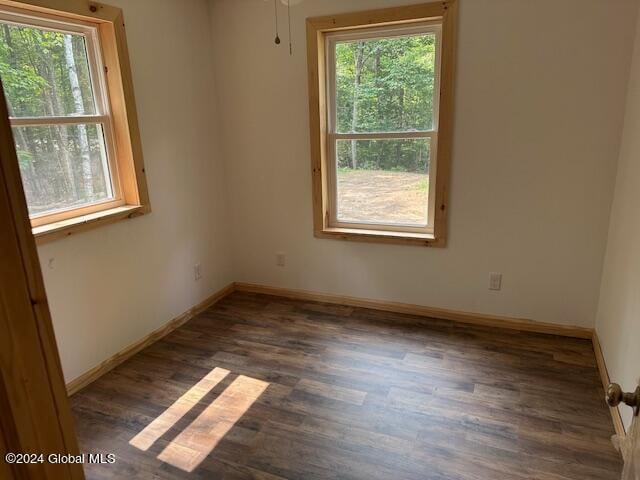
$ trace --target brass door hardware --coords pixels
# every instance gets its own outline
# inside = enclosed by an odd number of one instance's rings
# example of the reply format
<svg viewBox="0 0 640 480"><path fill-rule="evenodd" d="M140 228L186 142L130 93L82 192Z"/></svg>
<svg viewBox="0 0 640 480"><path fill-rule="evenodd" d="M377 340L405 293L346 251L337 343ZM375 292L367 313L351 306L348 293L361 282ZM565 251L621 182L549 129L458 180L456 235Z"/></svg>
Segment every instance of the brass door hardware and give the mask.
<svg viewBox="0 0 640 480"><path fill-rule="evenodd" d="M614 407L618 406L621 402L633 408L634 416L638 416L640 412L640 385L636 388L635 392L631 393L623 392L622 388L617 383L613 383L608 386L606 393L606 401L609 406Z"/></svg>

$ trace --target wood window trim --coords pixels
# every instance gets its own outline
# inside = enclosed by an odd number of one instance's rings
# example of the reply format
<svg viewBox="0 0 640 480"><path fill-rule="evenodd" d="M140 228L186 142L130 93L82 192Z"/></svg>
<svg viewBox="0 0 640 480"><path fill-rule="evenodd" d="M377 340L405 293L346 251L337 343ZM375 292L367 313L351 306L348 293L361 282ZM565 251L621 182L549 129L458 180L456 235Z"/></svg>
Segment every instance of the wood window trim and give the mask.
<svg viewBox="0 0 640 480"><path fill-rule="evenodd" d="M115 147L115 161L117 168L121 199L120 203L107 202L98 207L94 205L72 210L73 215L53 215L50 222L44 223L38 220L32 222L33 232L39 244L117 221L150 213L151 209L145 171L128 49L122 9L108 5L86 0L0 0L0 5L71 20L87 22L97 27L105 70Z"/></svg>
<svg viewBox="0 0 640 480"><path fill-rule="evenodd" d="M35 237L37 244L41 244L79 233L100 226L109 224L123 220L133 218L144 214L143 207L137 206L124 205L106 210L73 217L68 219L46 224L41 226L32 227L32 231Z"/></svg>
<svg viewBox="0 0 640 480"><path fill-rule="evenodd" d="M327 238L358 241L418 245L434 247L446 247L447 234L448 196L452 142L454 85L457 18L457 0L446 0L437 2L311 18L307 18L307 45L311 156L314 235L319 238ZM325 38L328 33L343 30L408 24L437 20L442 21L442 41L438 133L437 167L434 220L434 230L432 234L331 227L327 200L329 193L328 183L326 71L325 56Z"/></svg>

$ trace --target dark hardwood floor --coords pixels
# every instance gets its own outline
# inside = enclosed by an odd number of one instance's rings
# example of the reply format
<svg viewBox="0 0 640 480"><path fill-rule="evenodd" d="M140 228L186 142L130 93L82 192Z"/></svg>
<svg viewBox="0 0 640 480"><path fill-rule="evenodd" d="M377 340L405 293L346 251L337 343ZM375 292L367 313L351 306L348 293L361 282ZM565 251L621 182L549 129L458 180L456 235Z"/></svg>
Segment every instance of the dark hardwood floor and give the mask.
<svg viewBox="0 0 640 480"><path fill-rule="evenodd" d="M71 397L82 451L89 453L115 453L115 465L86 465L87 479L364 479L504 479L575 480L620 478L621 462L610 441L613 430L590 341L468 325L355 308L288 300L271 296L235 293Z"/></svg>

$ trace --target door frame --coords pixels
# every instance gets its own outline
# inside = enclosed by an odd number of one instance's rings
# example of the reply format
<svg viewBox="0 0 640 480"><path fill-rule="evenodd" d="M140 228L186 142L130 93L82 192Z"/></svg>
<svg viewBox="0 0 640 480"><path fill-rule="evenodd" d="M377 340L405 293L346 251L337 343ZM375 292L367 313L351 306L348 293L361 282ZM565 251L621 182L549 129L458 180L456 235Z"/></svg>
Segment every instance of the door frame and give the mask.
<svg viewBox="0 0 640 480"><path fill-rule="evenodd" d="M0 81L0 251L2 255L0 262L0 477L9 479L68 480L84 480L83 464L51 463L48 455L79 455L79 450L47 300L39 260L28 214L3 88ZM36 454L35 463L9 464L4 460L8 452Z"/></svg>

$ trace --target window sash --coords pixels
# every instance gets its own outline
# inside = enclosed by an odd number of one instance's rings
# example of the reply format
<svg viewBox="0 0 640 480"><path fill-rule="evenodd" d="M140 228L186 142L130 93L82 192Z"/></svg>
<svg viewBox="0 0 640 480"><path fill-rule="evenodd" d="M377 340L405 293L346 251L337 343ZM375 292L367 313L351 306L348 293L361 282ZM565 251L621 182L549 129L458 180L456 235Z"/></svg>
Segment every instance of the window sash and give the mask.
<svg viewBox="0 0 640 480"><path fill-rule="evenodd" d="M118 207L126 203L123 197L120 177L118 169L113 121L111 114L104 65L98 27L94 24L77 19L71 20L44 13L35 13L2 5L0 9L0 21L12 25L36 28L68 34L80 35L84 37L94 104L96 113L87 115L69 115L26 117L9 117L11 127L61 125L96 124L102 127L109 172L108 178L113 192L113 198L85 204L79 207L69 207L30 216L33 227Z"/></svg>
<svg viewBox="0 0 640 480"><path fill-rule="evenodd" d="M62 33L84 36L86 48L93 95L97 115L109 116L109 103L107 93L106 81L104 77L104 72L100 42L97 26L80 20L61 19L55 16L42 13L33 13L5 6L1 6L0 11L0 21L18 26L31 27ZM21 117L11 117L12 119Z"/></svg>
<svg viewBox="0 0 640 480"><path fill-rule="evenodd" d="M109 123L110 119L108 116L100 115L79 115L75 116L60 116L38 117L10 117L11 127L26 126L67 125L92 124L102 124Z"/></svg>
<svg viewBox="0 0 640 480"><path fill-rule="evenodd" d="M95 116L87 117L62 117L64 121L56 122L51 122L51 117L45 118L39 117L33 122L18 122L10 121L12 127L37 126L74 125L80 124L100 126L102 129L108 166L108 176L106 171L105 178L110 182L113 195L112 198L86 203L80 206L64 207L55 210L32 215L30 217L33 228L34 227L96 212L121 206L126 203L122 197L118 172L117 167L117 162L113 161L115 157L114 147L107 140L108 135L114 135L109 130L110 122L100 122L105 117ZM81 121L74 121L77 119Z"/></svg>
<svg viewBox="0 0 640 480"><path fill-rule="evenodd" d="M329 160L327 164L327 173L329 226L337 228L346 228L402 232L417 233L433 233L433 222L435 210L435 182L437 167L437 133L433 132L405 132L407 133L381 134L328 134L327 156ZM430 158L428 174L429 180L428 197L427 220L426 226L402 223L362 222L357 223L340 221L337 216L338 206L336 146L338 140L349 140L353 139L360 140L390 140L408 138L430 138Z"/></svg>
<svg viewBox="0 0 640 480"><path fill-rule="evenodd" d="M437 132L432 130L430 131L410 131L390 132L344 133L329 133L328 136L330 139L341 140L350 140L355 139L355 140L398 139L433 138L437 137Z"/></svg>
<svg viewBox="0 0 640 480"><path fill-rule="evenodd" d="M373 28L362 28L332 33L325 35L326 94L326 114L327 128L326 132L327 164L327 191L328 226L336 228L342 228L430 234L434 233L438 147L438 132L441 74L442 30L441 20L436 22L424 22L407 26L389 26ZM340 133L336 131L337 119L336 86L336 59L335 55L337 43L348 41L369 40L419 35L421 34L434 34L436 38L435 61L434 68L435 72L434 87L432 129L421 131L411 130L388 132L358 132ZM413 139L417 138L430 138L429 183L427 217L426 227L400 223L394 224L376 222L362 222L356 223L339 221L337 217L338 207L336 145L338 140L375 140Z"/></svg>

